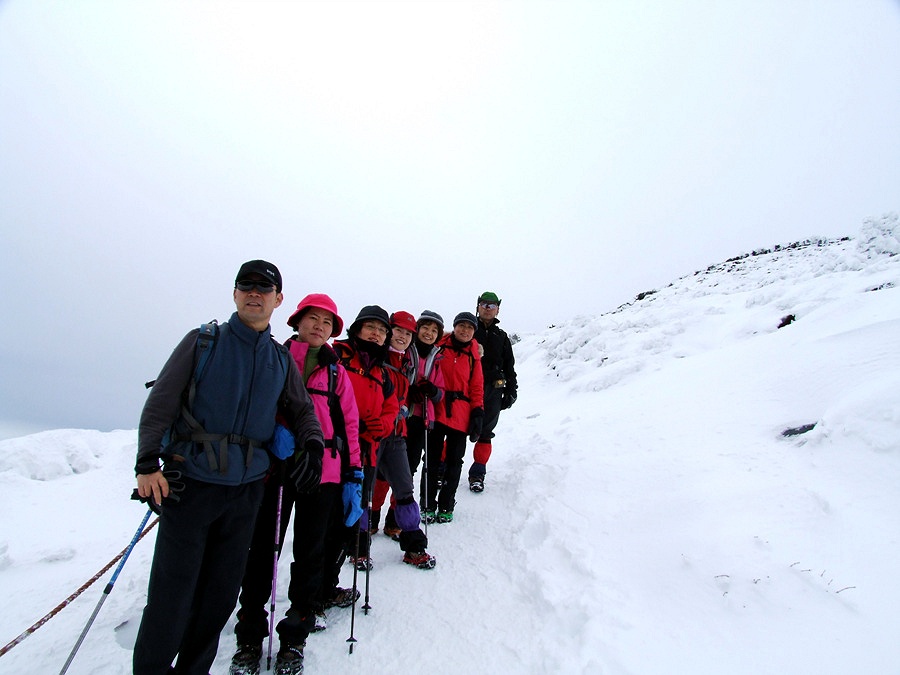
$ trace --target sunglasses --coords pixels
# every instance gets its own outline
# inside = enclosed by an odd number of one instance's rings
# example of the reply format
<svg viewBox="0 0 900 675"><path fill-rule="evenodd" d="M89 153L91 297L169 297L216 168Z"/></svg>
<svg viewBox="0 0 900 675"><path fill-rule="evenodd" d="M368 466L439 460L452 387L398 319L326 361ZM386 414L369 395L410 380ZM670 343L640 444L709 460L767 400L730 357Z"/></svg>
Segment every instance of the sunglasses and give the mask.
<svg viewBox="0 0 900 675"><path fill-rule="evenodd" d="M235 284L236 289L245 292L250 292L254 289L257 289L260 293L267 294L275 291L275 285L269 282L257 281L240 281Z"/></svg>
<svg viewBox="0 0 900 675"><path fill-rule="evenodd" d="M484 308L489 310L493 310L498 308L500 304L496 303L486 302L482 302L478 304Z"/></svg>

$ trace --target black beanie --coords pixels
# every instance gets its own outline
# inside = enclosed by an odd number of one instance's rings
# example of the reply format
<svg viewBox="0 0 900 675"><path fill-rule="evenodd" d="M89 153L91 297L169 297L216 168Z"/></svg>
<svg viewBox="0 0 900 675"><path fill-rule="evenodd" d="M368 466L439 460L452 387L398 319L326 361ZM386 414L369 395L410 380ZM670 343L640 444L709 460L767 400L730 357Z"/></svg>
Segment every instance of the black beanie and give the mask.
<svg viewBox="0 0 900 675"><path fill-rule="evenodd" d="M470 312L461 312L454 317L453 325L454 327L458 324L462 322L467 322L471 324L474 328L478 328L477 320L475 316Z"/></svg>

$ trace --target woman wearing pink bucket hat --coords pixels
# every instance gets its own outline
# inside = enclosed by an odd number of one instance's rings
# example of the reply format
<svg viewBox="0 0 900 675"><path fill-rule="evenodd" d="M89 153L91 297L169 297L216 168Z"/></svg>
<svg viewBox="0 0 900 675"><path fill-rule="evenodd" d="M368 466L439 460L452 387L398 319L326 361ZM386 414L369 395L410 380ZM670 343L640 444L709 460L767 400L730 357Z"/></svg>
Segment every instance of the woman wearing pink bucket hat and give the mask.
<svg viewBox="0 0 900 675"><path fill-rule="evenodd" d="M292 471L292 458L285 460L281 470L274 470L266 482L266 492L259 513L242 587L235 631L238 648L232 660L233 668L258 665L262 642L268 633L266 604L272 589L274 534L279 511L278 500L281 494L279 542L283 542L293 509L293 561L288 592L290 607L276 628L281 647L276 657L276 672L295 672L289 669L301 662L303 646L309 633L324 628L324 610L331 607L349 607L359 595L358 590L338 588L339 567L332 564L343 552L345 526L355 525L361 511L358 496L353 508L348 508L345 484L359 493L362 476L359 440L359 417L352 381L327 341L343 332L343 322L332 299L323 293L312 293L303 298L287 322L296 333L284 343L295 360L310 396L325 440L321 481L317 489L308 494L299 494L287 476ZM337 430L331 406L339 407L344 427Z"/></svg>

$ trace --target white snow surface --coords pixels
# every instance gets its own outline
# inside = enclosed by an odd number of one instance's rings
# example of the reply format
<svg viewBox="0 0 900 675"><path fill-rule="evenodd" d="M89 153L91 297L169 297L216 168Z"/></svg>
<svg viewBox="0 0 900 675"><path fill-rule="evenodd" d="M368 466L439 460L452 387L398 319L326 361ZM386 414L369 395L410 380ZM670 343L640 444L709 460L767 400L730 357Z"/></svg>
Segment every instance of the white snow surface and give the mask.
<svg viewBox="0 0 900 675"><path fill-rule="evenodd" d="M438 559L435 571L420 571L402 564L397 544L378 534L372 547L376 566L369 579L370 614L356 613L354 654L348 654L351 610L329 609L327 631L309 637L305 672L558 673L659 674L682 673L900 673L896 617L900 597L900 324L900 227L895 213L865 222L857 236L838 241L816 239L740 257L678 280L606 315L578 317L515 344L520 384L519 402L502 417L483 495L460 490L453 523L429 526L430 550ZM79 588L129 543L146 510L130 500L137 432L66 429L0 441L0 646L14 639ZM131 672L131 651L143 606L155 529L134 549L67 672L75 674L112 675ZM112 570L0 659L1 673L58 673L110 580ZM225 628L212 674L226 674L234 642L232 621ZM278 609L285 610L290 559L279 561ZM785 437L782 431L815 423L808 433ZM342 581L349 586L352 575L347 565ZM779 329L788 314L796 320Z"/></svg>

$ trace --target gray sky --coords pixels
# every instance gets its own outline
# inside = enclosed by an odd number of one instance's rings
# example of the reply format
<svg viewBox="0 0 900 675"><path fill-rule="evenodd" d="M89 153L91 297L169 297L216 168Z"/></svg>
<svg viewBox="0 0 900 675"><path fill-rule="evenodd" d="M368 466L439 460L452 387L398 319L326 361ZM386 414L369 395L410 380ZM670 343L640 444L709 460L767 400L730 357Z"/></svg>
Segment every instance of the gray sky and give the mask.
<svg viewBox="0 0 900 675"><path fill-rule="evenodd" d="M308 292L328 292L348 322L365 303L414 312L433 308L449 320L487 289L502 296L501 324L511 331L532 332L579 314L598 314L693 271L755 248L816 236L854 235L864 218L900 208L900 2L888 0L751 1L441 2L48 3L40 0L8 0L0 4L0 214L3 284L14 301L0 327L0 428L135 428L150 380L184 332L208 319L229 317L234 274L243 260L262 257L278 264L285 278L285 303L272 320L277 337L286 339L289 310Z"/></svg>

